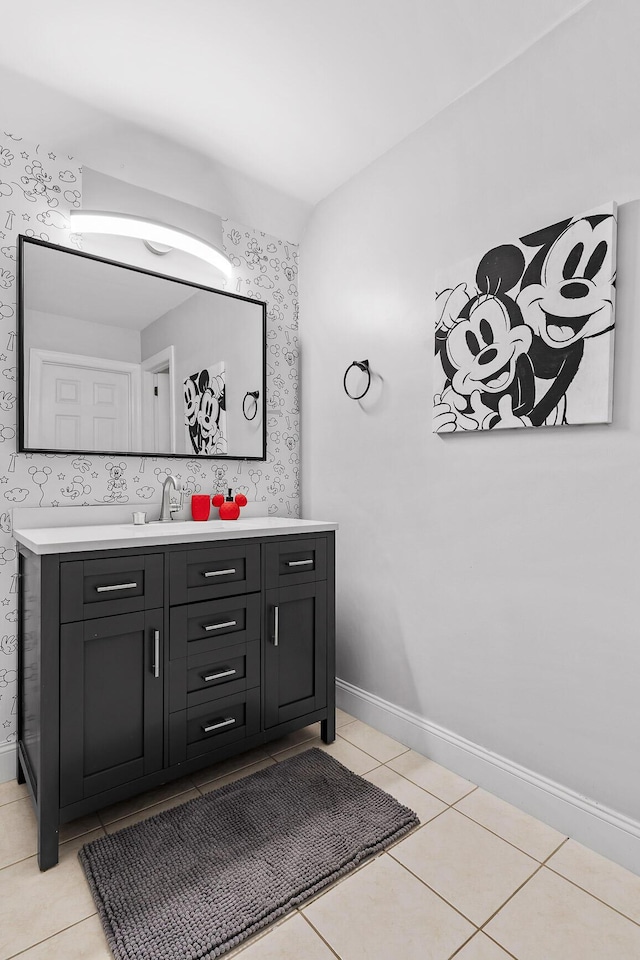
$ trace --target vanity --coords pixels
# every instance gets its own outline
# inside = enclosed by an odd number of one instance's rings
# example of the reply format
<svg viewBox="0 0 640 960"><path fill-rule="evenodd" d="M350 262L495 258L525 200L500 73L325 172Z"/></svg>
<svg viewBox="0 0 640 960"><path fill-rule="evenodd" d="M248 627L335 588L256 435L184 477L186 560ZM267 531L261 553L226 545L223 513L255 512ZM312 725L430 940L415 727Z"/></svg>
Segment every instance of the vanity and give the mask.
<svg viewBox="0 0 640 960"><path fill-rule="evenodd" d="M267 517L233 521L183 522L138 526L130 523L56 527L15 527L19 553L19 629L18 780L27 783L37 812L39 866L43 871L57 864L59 825L185 775L319 721L324 742L335 740L334 523Z"/></svg>

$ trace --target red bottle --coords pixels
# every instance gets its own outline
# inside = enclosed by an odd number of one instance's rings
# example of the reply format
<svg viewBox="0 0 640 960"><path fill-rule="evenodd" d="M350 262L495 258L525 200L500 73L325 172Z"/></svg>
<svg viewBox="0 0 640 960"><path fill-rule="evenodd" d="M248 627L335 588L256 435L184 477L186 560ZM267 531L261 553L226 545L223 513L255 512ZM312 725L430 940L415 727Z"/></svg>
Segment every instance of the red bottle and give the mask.
<svg viewBox="0 0 640 960"><path fill-rule="evenodd" d="M212 499L213 505L219 508L219 515L221 520L237 520L240 514L240 508L247 504L247 497L243 494L238 494L233 498L231 488L228 488L228 494L226 498L221 494L216 494Z"/></svg>

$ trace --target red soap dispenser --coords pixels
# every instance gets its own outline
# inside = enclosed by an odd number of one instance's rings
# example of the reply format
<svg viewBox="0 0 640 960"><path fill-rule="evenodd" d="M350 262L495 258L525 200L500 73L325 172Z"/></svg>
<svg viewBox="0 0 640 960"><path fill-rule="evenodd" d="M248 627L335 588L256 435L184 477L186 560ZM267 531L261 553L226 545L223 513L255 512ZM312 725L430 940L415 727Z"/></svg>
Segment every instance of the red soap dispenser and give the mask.
<svg viewBox="0 0 640 960"><path fill-rule="evenodd" d="M226 498L221 494L217 494L211 499L214 506L219 508L219 515L221 520L237 520L240 514L240 508L247 504L247 497L243 494L236 494L234 499L231 488L228 488L228 494Z"/></svg>

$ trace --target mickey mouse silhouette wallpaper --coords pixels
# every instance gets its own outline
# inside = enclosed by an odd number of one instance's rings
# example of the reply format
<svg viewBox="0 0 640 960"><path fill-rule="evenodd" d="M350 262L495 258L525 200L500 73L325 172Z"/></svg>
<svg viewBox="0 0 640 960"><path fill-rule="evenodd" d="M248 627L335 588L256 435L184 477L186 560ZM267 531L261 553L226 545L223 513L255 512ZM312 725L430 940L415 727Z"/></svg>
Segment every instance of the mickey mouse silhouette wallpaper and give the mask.
<svg viewBox="0 0 640 960"><path fill-rule="evenodd" d="M436 306L433 432L445 433L506 428L611 422L612 412L616 266L616 204L610 203L592 211L559 222L492 249L446 273L438 287Z"/></svg>

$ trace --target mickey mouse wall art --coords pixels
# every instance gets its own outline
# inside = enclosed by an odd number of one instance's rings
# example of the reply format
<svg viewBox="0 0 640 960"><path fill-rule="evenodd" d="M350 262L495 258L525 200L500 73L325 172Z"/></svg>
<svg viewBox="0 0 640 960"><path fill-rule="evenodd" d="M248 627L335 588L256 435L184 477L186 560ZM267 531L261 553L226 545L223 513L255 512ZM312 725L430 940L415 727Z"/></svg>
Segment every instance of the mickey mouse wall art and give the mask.
<svg viewBox="0 0 640 960"><path fill-rule="evenodd" d="M439 283L436 304L433 432L446 433L504 428L611 422L612 408L616 267L616 204L610 203L595 210L559 222L491 250L453 270Z"/></svg>
<svg viewBox="0 0 640 960"><path fill-rule="evenodd" d="M224 361L203 369L185 379L183 384L184 390L184 419L186 434L187 449L197 454L219 455L227 453L226 379Z"/></svg>

